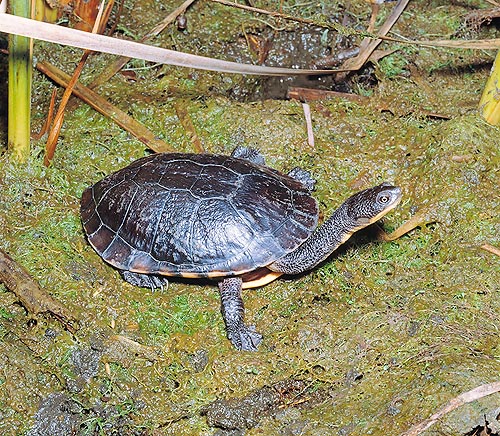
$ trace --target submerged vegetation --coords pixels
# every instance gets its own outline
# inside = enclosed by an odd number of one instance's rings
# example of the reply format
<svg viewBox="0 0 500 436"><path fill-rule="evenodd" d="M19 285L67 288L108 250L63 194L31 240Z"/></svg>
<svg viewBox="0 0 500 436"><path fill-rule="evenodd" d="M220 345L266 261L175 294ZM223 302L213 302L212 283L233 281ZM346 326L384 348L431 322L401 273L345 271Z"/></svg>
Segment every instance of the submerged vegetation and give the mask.
<svg viewBox="0 0 500 436"><path fill-rule="evenodd" d="M17 297L0 284L0 434L67 434L174 435L185 434L325 434L374 435L401 434L464 391L499 379L499 257L482 246L500 246L499 129L484 122L478 114L478 103L496 53L387 45L379 47L396 50L351 77L335 89L363 91L364 99L355 101L338 98L310 101L315 147L309 147L301 102L262 98L277 82L267 79L196 71L131 61L124 70L99 88L99 92L178 151L194 151L200 145L208 152L229 154L238 144L259 148L271 167L286 171L298 165L310 171L318 181L315 193L324 217L353 192L388 179L403 188L403 202L382 224L389 231L415 216L420 218L420 227L393 242L376 241L376 228L359 233L318 269L298 278L278 280L263 288L244 291L248 324L257 324L265 339L257 353L236 352L225 338L217 289L206 283L171 282L167 291L154 293L131 286L100 259L86 242L79 218L79 200L85 187L149 152L142 143L86 105L75 103L68 113L51 166L43 166L44 140L33 140L31 155L25 164L14 162L6 152L0 158L0 246L79 319L79 329L73 334L48 313L34 316L17 303ZM156 41L161 46L244 62L252 61L247 35L273 35L269 61L286 62L308 51L324 57L336 38L349 45L358 40L297 23L252 14L211 2L196 2L187 12L187 31L171 26ZM410 4L393 31L414 40L423 35L458 36L468 12L487 3L454 4L417 1ZM464 434L487 424L498 433L497 397L491 396L456 409L424 434ZM282 11L307 18L344 16L356 28L367 24L371 10L362 1L344 11L338 3L302 4L284 1ZM151 16L163 16L178 5L156 2L128 4L118 30L123 34L144 34L151 25ZM33 131L44 123L52 84L40 73L34 72ZM34 53L68 71L79 59L78 50L37 42ZM108 55L92 55L81 77L85 84L99 71ZM490 26L467 30L485 38L496 36L495 22ZM315 81L297 84L286 78L285 85L332 87ZM261 2L255 6L278 10L278 2ZM0 135L4 152L8 148L5 127ZM382 5L380 23L393 6Z"/></svg>

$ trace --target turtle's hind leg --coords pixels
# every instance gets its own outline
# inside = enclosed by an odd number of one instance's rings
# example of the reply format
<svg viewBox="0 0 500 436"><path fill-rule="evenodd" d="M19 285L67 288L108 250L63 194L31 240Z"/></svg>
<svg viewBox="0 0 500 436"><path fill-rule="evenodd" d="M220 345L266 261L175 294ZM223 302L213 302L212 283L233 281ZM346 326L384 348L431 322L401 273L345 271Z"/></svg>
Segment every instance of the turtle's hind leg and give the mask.
<svg viewBox="0 0 500 436"><path fill-rule="evenodd" d="M154 292L158 287L163 291L166 287L168 290L168 279L162 276L137 273L129 271L122 270L120 273L125 281L135 286L146 288L150 288Z"/></svg>
<svg viewBox="0 0 500 436"><path fill-rule="evenodd" d="M244 307L241 295L242 285L242 279L238 277L230 277L218 283L221 299L221 311L226 327L227 337L238 350L251 351L256 351L262 339L262 335L257 333L254 326L246 326L244 323Z"/></svg>

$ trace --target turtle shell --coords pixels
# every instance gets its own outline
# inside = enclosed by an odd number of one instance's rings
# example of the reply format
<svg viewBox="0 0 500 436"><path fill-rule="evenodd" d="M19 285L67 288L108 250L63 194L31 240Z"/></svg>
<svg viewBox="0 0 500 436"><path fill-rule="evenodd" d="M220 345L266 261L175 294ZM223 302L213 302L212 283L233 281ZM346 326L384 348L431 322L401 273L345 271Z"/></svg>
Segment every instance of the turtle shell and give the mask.
<svg viewBox="0 0 500 436"><path fill-rule="evenodd" d="M300 181L272 169L243 159L221 155L164 153L143 158L101 180L84 192L81 201L81 214L84 229L92 246L104 260L119 269L142 273L189 277L211 277L237 275L263 267L295 249L308 238L317 225L318 205L308 189Z"/></svg>

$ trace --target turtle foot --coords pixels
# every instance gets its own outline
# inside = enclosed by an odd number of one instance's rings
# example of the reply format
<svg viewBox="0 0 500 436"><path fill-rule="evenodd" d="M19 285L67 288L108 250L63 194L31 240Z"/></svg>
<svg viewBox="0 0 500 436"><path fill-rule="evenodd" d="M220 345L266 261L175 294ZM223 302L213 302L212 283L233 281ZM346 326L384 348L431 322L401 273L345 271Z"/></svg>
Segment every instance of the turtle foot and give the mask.
<svg viewBox="0 0 500 436"><path fill-rule="evenodd" d="M244 308L243 301L241 297L242 281L241 277L229 277L218 283L221 297L221 311L226 327L227 336L236 349L247 351L257 351L259 345L262 340L262 335L256 332L255 326L246 326L244 323Z"/></svg>
<svg viewBox="0 0 500 436"><path fill-rule="evenodd" d="M233 157L244 159L259 165L265 165L265 159L263 155L257 150L249 147L238 146L234 150L231 155Z"/></svg>
<svg viewBox="0 0 500 436"><path fill-rule="evenodd" d="M168 290L168 281L165 277L154 275L136 273L128 271L120 271L121 274L124 280L131 284L135 286L146 288L150 288L153 292L159 288L162 292L166 286Z"/></svg>
<svg viewBox="0 0 500 436"><path fill-rule="evenodd" d="M316 180L312 177L310 172L299 167L295 167L287 174L291 177L300 182L311 192L315 189Z"/></svg>
<svg viewBox="0 0 500 436"><path fill-rule="evenodd" d="M228 338L235 347L236 349L244 351L257 351L258 347L262 340L263 336L258 333L253 325L249 326L242 325L241 327L236 329L230 333L228 331Z"/></svg>

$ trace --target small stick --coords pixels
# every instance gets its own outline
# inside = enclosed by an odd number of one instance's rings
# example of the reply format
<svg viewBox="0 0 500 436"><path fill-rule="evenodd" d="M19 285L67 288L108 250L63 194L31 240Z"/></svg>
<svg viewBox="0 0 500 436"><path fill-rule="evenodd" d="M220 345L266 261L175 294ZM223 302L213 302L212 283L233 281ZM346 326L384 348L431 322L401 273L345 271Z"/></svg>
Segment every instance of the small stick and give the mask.
<svg viewBox="0 0 500 436"><path fill-rule="evenodd" d="M79 79L81 73L85 65L88 58L92 52L89 50L85 50L64 92L57 112L55 116L53 125L49 132L46 145L46 149L44 157L44 165L49 166L54 156L55 151L64 119L66 106L72 94L72 91ZM99 31L100 22L104 9L104 1L102 1L91 33L95 33ZM110 6L115 2L112 0L109 4Z"/></svg>
<svg viewBox="0 0 500 436"><path fill-rule="evenodd" d="M368 60L377 47L382 42L382 38L373 39L369 38L365 38L360 45L360 52L358 56L348 59L342 64L341 68L349 70L359 70ZM376 37L386 36L403 12L410 0L399 0L390 15L381 27ZM337 76L337 80L344 80L348 73L341 73Z"/></svg>
<svg viewBox="0 0 500 436"><path fill-rule="evenodd" d="M496 7L500 7L500 3L497 2L493 0L485 0L489 3Z"/></svg>
<svg viewBox="0 0 500 436"><path fill-rule="evenodd" d="M316 89L312 89L300 87L288 87L288 98L296 99L302 101L306 101L319 100L329 98L343 98L355 102L359 103L363 103L369 101L369 97L361 96L356 94L333 91L322 90Z"/></svg>
<svg viewBox="0 0 500 436"><path fill-rule="evenodd" d="M372 33L375 28L376 19L380 10L380 4L375 1L370 1L371 5L371 14L368 27L367 28L367 32Z"/></svg>
<svg viewBox="0 0 500 436"><path fill-rule="evenodd" d="M145 42L161 33L164 29L180 15L185 12L188 8L195 0L186 0L163 20L139 40L139 42ZM132 58L125 56L121 56L113 61L104 69L102 73L95 78L88 86L91 90L92 89L107 81L123 68L123 66Z"/></svg>
<svg viewBox="0 0 500 436"><path fill-rule="evenodd" d="M17 263L6 253L0 249L0 282L4 284L10 291L14 293L28 312L36 315L41 313L48 312L52 314L73 334L77 329L77 319L67 308L51 296L36 283L24 268Z"/></svg>
<svg viewBox="0 0 500 436"><path fill-rule="evenodd" d="M180 15L186 12L186 11L191 5L195 0L186 0L178 7L173 11L163 20L144 36L140 41L143 42L156 36L159 34Z"/></svg>
<svg viewBox="0 0 500 436"><path fill-rule="evenodd" d="M104 359L108 361L121 361L126 358L125 353L131 356L142 358L152 361L161 360L161 351L158 347L147 346L142 344L122 335L111 335L106 342L106 349Z"/></svg>
<svg viewBox="0 0 500 436"><path fill-rule="evenodd" d="M32 133L31 136L33 139L38 140L42 138L43 136L48 130L51 124L54 111L56 96L57 98L57 88L54 88L52 92L51 98L50 102L47 116L44 124L41 129L38 133Z"/></svg>
<svg viewBox="0 0 500 436"><path fill-rule="evenodd" d="M312 147L315 145L314 136L312 125L311 113L309 104L305 103L302 103L306 124L308 141L308 145Z"/></svg>
<svg viewBox="0 0 500 436"><path fill-rule="evenodd" d="M74 72L72 77L67 85L62 98L51 129L49 132L47 140L44 158L44 165L49 166L53 158L65 115L65 107L71 96L74 88L76 84L87 59L91 52L87 50L82 57Z"/></svg>
<svg viewBox="0 0 500 436"><path fill-rule="evenodd" d="M195 127L189 114L186 107L186 102L181 100L177 100L174 105L177 116L180 121L182 126L186 132L192 143L196 152L199 153L204 153L205 151L203 146L196 131Z"/></svg>
<svg viewBox="0 0 500 436"><path fill-rule="evenodd" d="M496 38L476 40L417 40L403 39L385 36L376 36L384 41L387 41L404 44L414 45L431 48L438 48L442 47L447 48L481 50L496 50L500 49L500 38Z"/></svg>
<svg viewBox="0 0 500 436"><path fill-rule="evenodd" d="M76 83L72 93L102 114L110 118L120 126L125 129L152 150L156 152L161 152L174 151L173 147L155 136L152 132L143 125L113 105L96 93L79 83ZM37 69L62 86L67 86L70 79L68 75L54 66L40 61L36 66Z"/></svg>
<svg viewBox="0 0 500 436"><path fill-rule="evenodd" d="M495 256L500 256L500 249L488 243L486 243L482 245L481 244L480 248L491 253L497 255Z"/></svg>
<svg viewBox="0 0 500 436"><path fill-rule="evenodd" d="M493 382L495 383L485 384L480 386L462 394L451 400L443 407L429 418L415 425L400 436L417 436L426 430L445 415L463 405L500 391L500 382Z"/></svg>
<svg viewBox="0 0 500 436"><path fill-rule="evenodd" d="M335 28L335 26L330 25L323 23L319 23L312 20L302 18L281 13L281 12L270 11L263 9L253 7L224 0L210 0L216 3L222 4L226 6L232 7L245 10L251 12L267 15L301 23L306 24L322 27L331 28Z"/></svg>
<svg viewBox="0 0 500 436"><path fill-rule="evenodd" d="M421 209L407 221L399 227L389 234L379 227L380 231L378 235L378 239L385 241L392 241L397 239L409 232L417 227L432 223L437 221L436 216L436 210L432 207Z"/></svg>

